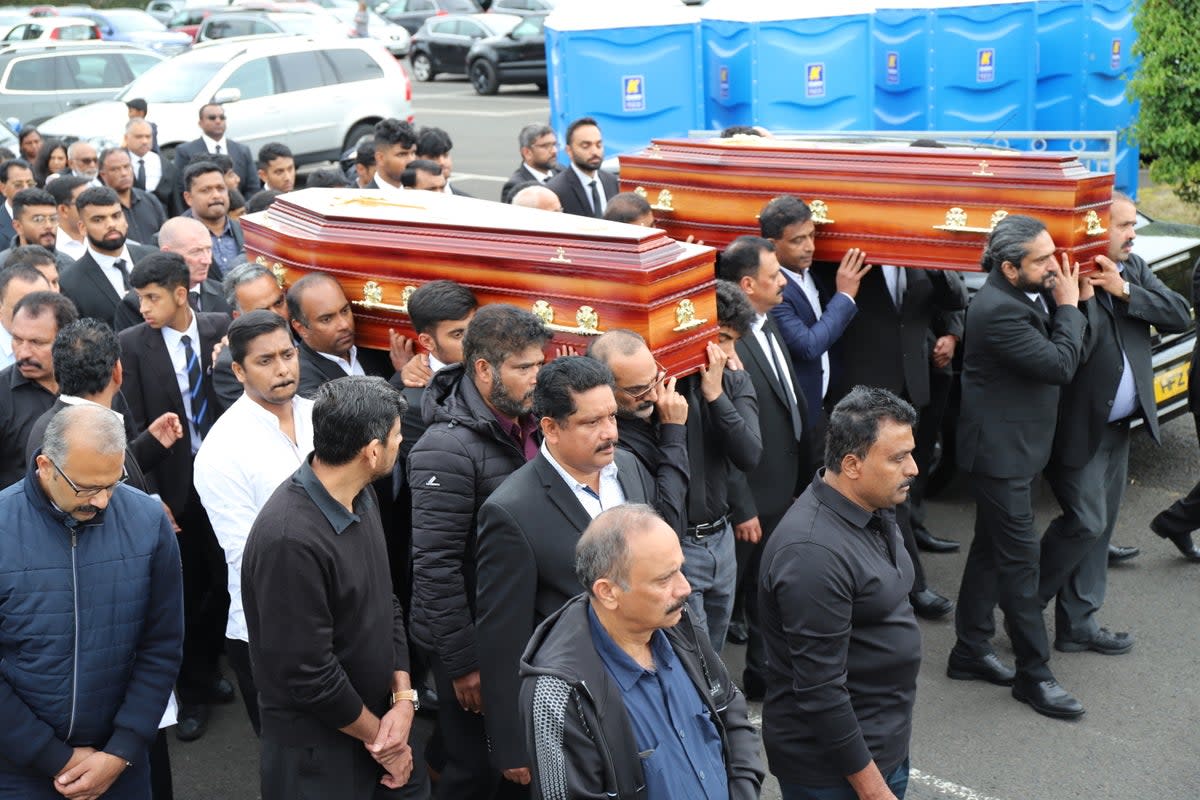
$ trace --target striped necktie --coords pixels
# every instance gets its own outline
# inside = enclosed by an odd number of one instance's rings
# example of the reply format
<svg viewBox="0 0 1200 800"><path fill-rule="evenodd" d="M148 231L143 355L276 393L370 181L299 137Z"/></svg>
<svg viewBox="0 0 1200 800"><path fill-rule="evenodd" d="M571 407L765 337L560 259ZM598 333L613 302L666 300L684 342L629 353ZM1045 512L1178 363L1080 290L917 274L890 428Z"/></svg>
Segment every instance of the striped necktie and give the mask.
<svg viewBox="0 0 1200 800"><path fill-rule="evenodd" d="M191 345L191 337L185 334L180 338L184 348L189 386L190 403L192 423L201 439L207 434L209 428L207 418L207 399L205 395L200 362Z"/></svg>

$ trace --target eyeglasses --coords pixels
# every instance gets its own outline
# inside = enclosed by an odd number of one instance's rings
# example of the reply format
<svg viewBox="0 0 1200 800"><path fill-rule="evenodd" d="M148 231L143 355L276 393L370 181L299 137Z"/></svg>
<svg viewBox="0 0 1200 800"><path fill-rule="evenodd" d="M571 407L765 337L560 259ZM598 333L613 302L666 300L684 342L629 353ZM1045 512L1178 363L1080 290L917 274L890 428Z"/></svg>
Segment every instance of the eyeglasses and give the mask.
<svg viewBox="0 0 1200 800"><path fill-rule="evenodd" d="M46 214L35 214L28 218L31 223L35 225L40 225L48 223L57 224L59 220L59 216L56 214L44 215Z"/></svg>
<svg viewBox="0 0 1200 800"><path fill-rule="evenodd" d="M74 160L82 164L94 164L98 163L98 159L95 157L78 157Z"/></svg>
<svg viewBox="0 0 1200 800"><path fill-rule="evenodd" d="M667 376L667 370L656 360L654 361L658 371L654 380L649 385L630 387L616 387L621 391L628 395L634 400L640 400L649 394L665 380Z"/></svg>
<svg viewBox="0 0 1200 800"><path fill-rule="evenodd" d="M47 457L47 459L52 465L58 473L68 484L73 491L75 496L80 499L84 499L94 497L102 493L111 493L115 491L117 487L128 480L128 474L123 465L121 477L116 482L107 486L91 488L81 488L74 483L53 460Z"/></svg>

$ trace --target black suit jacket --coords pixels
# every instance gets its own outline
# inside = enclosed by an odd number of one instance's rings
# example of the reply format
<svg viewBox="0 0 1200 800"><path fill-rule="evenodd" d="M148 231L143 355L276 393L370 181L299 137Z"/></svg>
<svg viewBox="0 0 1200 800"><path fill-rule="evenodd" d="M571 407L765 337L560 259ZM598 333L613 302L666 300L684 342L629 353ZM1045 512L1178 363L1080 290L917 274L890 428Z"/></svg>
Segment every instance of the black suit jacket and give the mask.
<svg viewBox="0 0 1200 800"><path fill-rule="evenodd" d="M8 211L6 204L0 201L0 241L6 241L10 240L16 235L11 216Z"/></svg>
<svg viewBox="0 0 1200 800"><path fill-rule="evenodd" d="M825 403L831 408L856 385L885 388L908 400L919 409L930 402L929 372L930 368L929 330L937 314L966 308L968 296L962 277L950 272L909 268L904 270L907 284L900 309L896 308L882 269L877 266L863 278L856 298L857 312L831 350L831 377ZM823 271L814 275L824 293L833 291L833 274Z"/></svg>
<svg viewBox="0 0 1200 800"><path fill-rule="evenodd" d="M1068 468L1080 468L1090 461L1098 448L1123 372L1122 350L1128 359L1133 374L1139 407L1137 415L1145 421L1147 432L1158 442L1159 434L1153 379L1150 326L1167 333L1181 333L1191 326L1188 301L1162 283L1139 256L1133 255L1123 266L1123 276L1130 284L1129 302L1113 298L1097 287L1096 297L1081 304L1089 323L1082 358L1074 379L1062 391L1052 460Z"/></svg>
<svg viewBox="0 0 1200 800"><path fill-rule="evenodd" d="M298 341L298 346L300 361L300 376L298 393L307 399L314 399L317 392L325 382L346 376L345 371L337 364L321 355L302 341ZM400 375L392 369L388 353L359 347L356 352L357 360L367 375L385 377L398 389L403 389L403 384Z"/></svg>
<svg viewBox="0 0 1200 800"><path fill-rule="evenodd" d="M135 290L130 290L122 299L115 312L113 326L114 330L120 331L141 323L143 319L140 310L140 302ZM200 310L206 312L229 313L230 309L224 297L221 282L208 278L200 284L199 295Z"/></svg>
<svg viewBox="0 0 1200 800"><path fill-rule="evenodd" d="M177 519L184 514L193 485L193 460L188 422L189 417L161 331L142 323L119 333L124 379L122 392L128 404L137 431L144 431L150 423L164 413L173 412L178 415L186 433L171 447L166 457L151 473L152 482ZM213 345L226 334L230 321L228 315L217 313L198 313L197 324L200 341L194 348L200 358L209 408L215 419L220 413L211 377L211 356Z"/></svg>
<svg viewBox="0 0 1200 800"><path fill-rule="evenodd" d="M247 146L226 137L225 141L229 150L229 155L240 178L239 190L246 199L254 193L262 188L257 172L256 160ZM175 151L175 166L181 176L190 161L199 156L208 156L208 150L202 137L178 146Z"/></svg>
<svg viewBox="0 0 1200 800"><path fill-rule="evenodd" d="M763 447L758 466L748 473L736 472L731 481L729 499L732 521L737 524L759 516L765 534L781 518L815 471L809 429L809 416L804 395L790 359L784 356L781 366L788 373L804 424L804 434L797 440L783 386L775 377L770 358L752 332L737 341L736 351L753 384L758 401L759 423ZM783 339L772 317L768 315L765 325L783 346Z"/></svg>
<svg viewBox="0 0 1200 800"><path fill-rule="evenodd" d="M185 208L182 198L183 187L180 169L172 162L160 156L161 176L159 181L152 193L162 204L166 210L168 217L178 216ZM131 155L135 164L137 159Z"/></svg>
<svg viewBox="0 0 1200 800"><path fill-rule="evenodd" d="M1048 463L1055 434L1061 388L1072 381L1081 358L1087 324L1083 311L1071 306L1057 307L1051 315L1010 283L999 270L991 272L967 309L957 450L958 461L963 470L1001 479L1030 478L1041 472ZM1047 307L1054 307L1047 295Z"/></svg>
<svg viewBox="0 0 1200 800"><path fill-rule="evenodd" d="M61 292L75 303L81 317L90 317L113 325L121 297L115 290L88 251L59 275ZM127 249L134 263L128 264L126 269L131 270L137 261L149 254L157 252L157 248L146 245L128 244Z"/></svg>
<svg viewBox="0 0 1200 800"><path fill-rule="evenodd" d="M509 476L484 503L478 513L476 631L487 732L491 740L493 764L501 770L529 765L518 705L519 683L518 670L522 652L535 627L581 590L574 568L575 544L592 519L550 462L541 453ZM615 457L619 479L627 502L652 504L655 496L654 481L634 455L618 448Z"/></svg>
<svg viewBox="0 0 1200 800"><path fill-rule="evenodd" d="M501 202L510 203L517 187L530 182L541 184L541 180L529 170L523 161L506 182L502 188L501 197ZM559 169L556 167L551 170L551 179L559 173Z"/></svg>
<svg viewBox="0 0 1200 800"><path fill-rule="evenodd" d="M589 189L585 188L573 169L566 168L549 181L545 185L557 194L565 213L591 217L596 216L592 210ZM619 192L619 184L617 178L600 169L597 173L606 199L610 199Z"/></svg>

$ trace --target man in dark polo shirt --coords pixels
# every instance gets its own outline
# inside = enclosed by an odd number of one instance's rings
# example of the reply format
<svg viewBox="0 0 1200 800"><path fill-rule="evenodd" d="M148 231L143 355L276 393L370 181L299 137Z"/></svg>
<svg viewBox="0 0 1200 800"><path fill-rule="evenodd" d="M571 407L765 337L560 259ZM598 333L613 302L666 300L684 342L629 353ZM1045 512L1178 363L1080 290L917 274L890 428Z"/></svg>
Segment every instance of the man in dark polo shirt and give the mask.
<svg viewBox="0 0 1200 800"><path fill-rule="evenodd" d="M392 471L399 450L404 399L380 377L351 376L326 383L318 393L313 411L313 454L267 501L250 531L243 556L242 591L254 676L258 684L262 726L261 791L264 800L319 797L371 800L380 786L406 789L400 796L423 797L428 790L423 775L413 776L414 757L408 739L418 696L410 684L408 650L402 610L393 594L378 501L370 483Z"/></svg>
<svg viewBox="0 0 1200 800"><path fill-rule="evenodd" d="M908 754L916 679L921 657L920 633L908 597L915 574L895 519L894 507L904 501L917 471L913 455L916 414L912 406L885 389L857 386L834 407L828 425L824 467L780 522L764 549L759 587L763 632L768 652L767 691L763 711L763 737L771 770L779 779L783 800L903 800L908 781Z"/></svg>

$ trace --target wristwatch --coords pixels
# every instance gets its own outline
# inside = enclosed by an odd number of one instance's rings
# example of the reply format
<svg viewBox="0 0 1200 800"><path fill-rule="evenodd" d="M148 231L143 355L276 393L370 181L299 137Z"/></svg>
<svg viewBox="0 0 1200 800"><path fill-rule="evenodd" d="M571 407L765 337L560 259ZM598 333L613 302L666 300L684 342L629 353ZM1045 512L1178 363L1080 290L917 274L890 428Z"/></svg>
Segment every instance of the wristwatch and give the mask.
<svg viewBox="0 0 1200 800"><path fill-rule="evenodd" d="M398 702L403 701L411 701L413 704L414 711L419 710L420 706L419 695L416 689L410 689L392 692L390 697L392 706Z"/></svg>
<svg viewBox="0 0 1200 800"><path fill-rule="evenodd" d="M1125 281L1122 288L1123 292L1123 299L1128 300L1131 296L1131 285L1129 281Z"/></svg>

